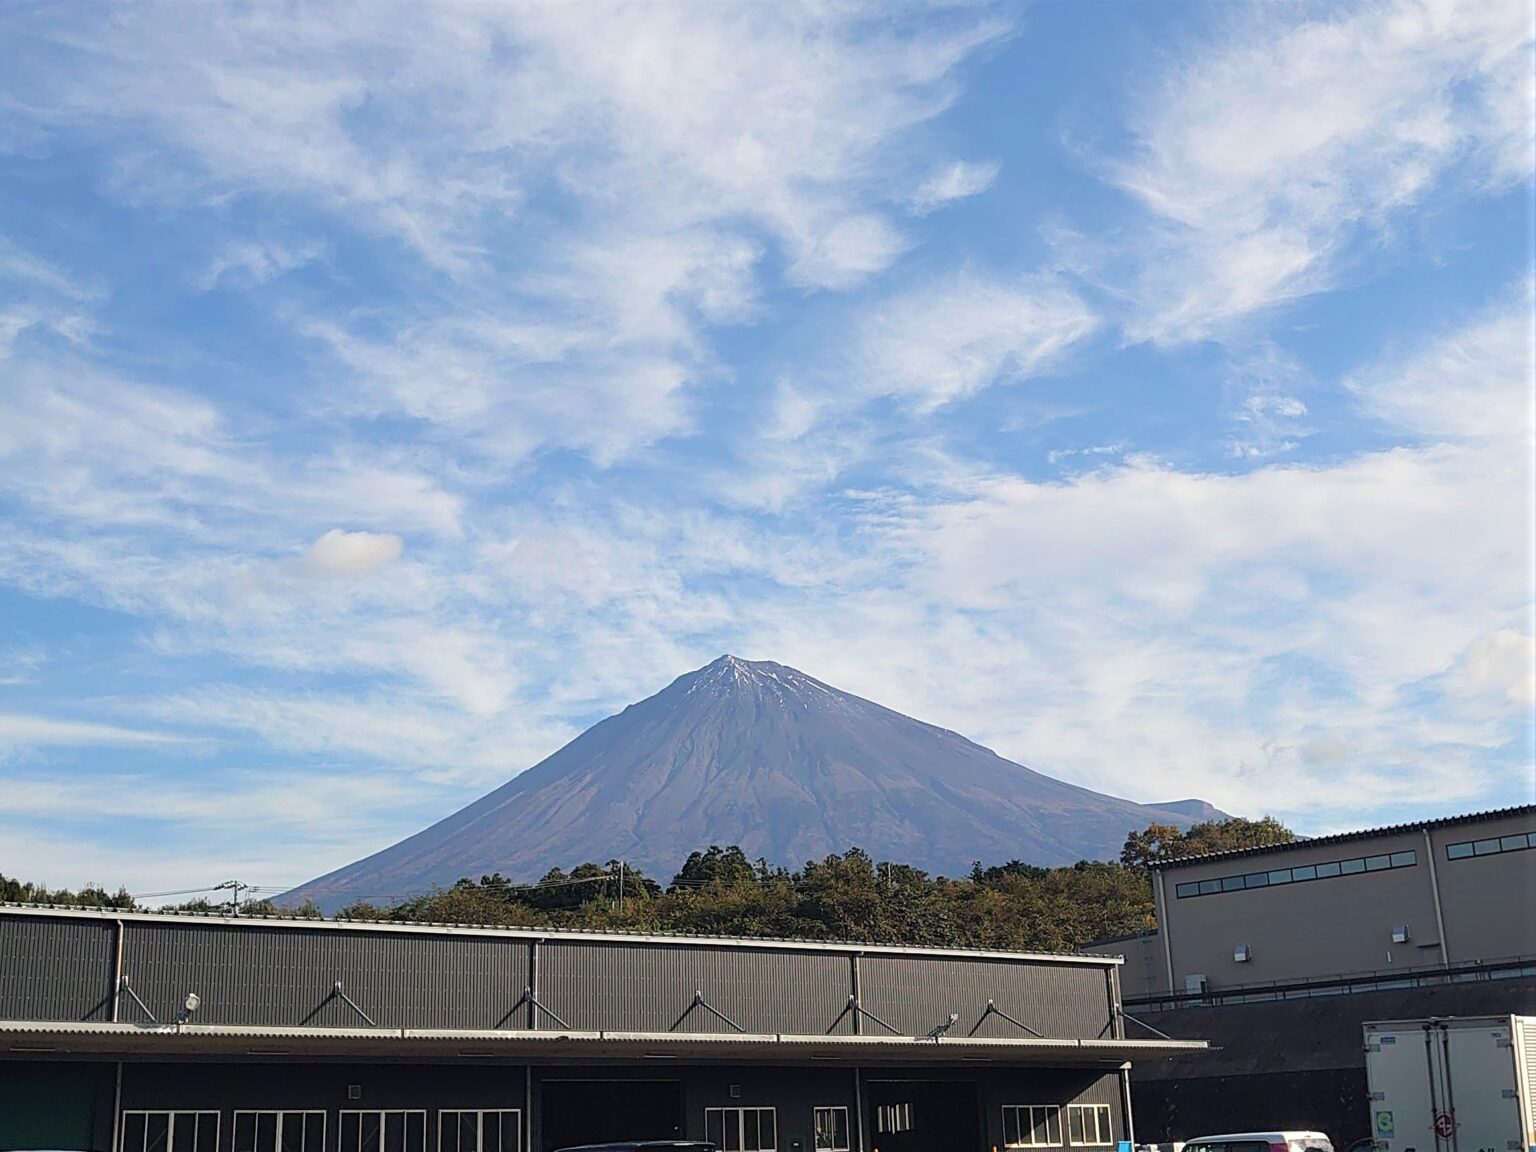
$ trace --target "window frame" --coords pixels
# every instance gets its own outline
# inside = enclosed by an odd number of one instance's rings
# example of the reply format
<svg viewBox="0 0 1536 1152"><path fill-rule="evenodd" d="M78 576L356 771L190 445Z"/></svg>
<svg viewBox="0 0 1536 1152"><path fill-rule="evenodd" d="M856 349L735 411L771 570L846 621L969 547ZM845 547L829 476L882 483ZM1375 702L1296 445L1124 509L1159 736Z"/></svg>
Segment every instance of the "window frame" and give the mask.
<svg viewBox="0 0 1536 1152"><path fill-rule="evenodd" d="M1114 1147L1118 1142L1113 1133L1113 1118L1110 1106L1106 1104L1067 1104L1068 1120L1064 1133L1069 1147ZM1092 1114L1095 1120L1094 1134L1098 1139L1077 1141L1072 1136L1072 1117L1074 1113L1080 1115ZM1086 1138L1087 1127L1085 1122L1082 1126Z"/></svg>
<svg viewBox="0 0 1536 1152"><path fill-rule="evenodd" d="M1061 1117L1062 1106L1055 1104L1006 1104L1002 1106L1004 1147L1013 1148L1060 1148L1065 1146L1065 1132ZM1010 1111L1016 1113L1025 1113L1029 1116L1027 1125L1015 1118L1016 1130L1022 1135L1026 1130L1031 1138L1028 1142L1009 1143L1007 1138L1008 1116ZM1035 1132L1034 1114L1036 1110L1045 1113L1046 1141L1037 1141L1033 1139ZM1053 1120L1055 1129L1055 1138L1053 1141L1051 1130Z"/></svg>
<svg viewBox="0 0 1536 1152"><path fill-rule="evenodd" d="M515 1119L515 1140L512 1149L507 1149L504 1143L504 1119L502 1130L503 1141L500 1152L522 1152L523 1140L522 1108L438 1108L437 1113L437 1152L449 1152L444 1146L444 1116L449 1115L460 1116L471 1114L477 1116L475 1152L484 1152L484 1120L487 1115L505 1116L512 1115ZM451 1152L464 1152L461 1145L457 1145Z"/></svg>
<svg viewBox="0 0 1536 1152"><path fill-rule="evenodd" d="M768 1105L725 1106L709 1106L705 1108L705 1139L709 1139L711 1113L721 1113L720 1131L721 1140L717 1146L718 1152L778 1152L777 1107ZM743 1148L744 1115L749 1112L757 1114L759 1148L750 1150ZM726 1113L736 1113L738 1129L738 1146L733 1148L725 1143L726 1128L725 1117ZM771 1146L763 1148L761 1138L761 1113L768 1113L773 1119L773 1141Z"/></svg>
<svg viewBox="0 0 1536 1152"><path fill-rule="evenodd" d="M233 1109L230 1115L231 1152L242 1152L238 1145L240 1118L246 1116L256 1117L255 1135L260 1133L259 1119L268 1115L277 1119L274 1129L274 1152L283 1152L283 1137L284 1117L300 1117L306 1119L315 1116L320 1117L320 1142L318 1148L312 1149L307 1145L307 1126L301 1136L301 1152L328 1152L328 1109ZM264 1152L254 1140L251 1152Z"/></svg>
<svg viewBox="0 0 1536 1152"><path fill-rule="evenodd" d="M812 1129L813 1145L812 1152L851 1152L852 1136L848 1107L836 1105L815 1105L813 1109L813 1120ZM833 1129L833 1142L824 1148L817 1140L820 1130L818 1122L820 1113L836 1113L841 1111L844 1143L840 1145L835 1140L836 1132L835 1123Z"/></svg>
<svg viewBox="0 0 1536 1152"><path fill-rule="evenodd" d="M213 1146L216 1152L222 1152L220 1141L222 1134L221 1124L222 1112L216 1109L124 1109L119 1112L118 1127L118 1145L121 1152L147 1152L148 1138L148 1117L165 1117L167 1121L165 1152L175 1152L175 1130L177 1117L194 1117L193 1146L195 1152L198 1144L198 1132L204 1117L213 1117ZM145 1117L143 1137L137 1150L127 1149L126 1128L129 1116Z"/></svg>
<svg viewBox="0 0 1536 1152"><path fill-rule="evenodd" d="M348 1152L342 1145L346 1116L376 1116L380 1118L379 1135L376 1149L364 1148L360 1138L358 1148L353 1152L388 1152L384 1145L386 1130L384 1121L386 1117L397 1115L407 1118L418 1115L421 1119L422 1150L427 1152L429 1146L427 1140L427 1109L337 1109L336 1152ZM403 1123L402 1128L403 1141L406 1145L401 1152L409 1152L407 1134Z"/></svg>

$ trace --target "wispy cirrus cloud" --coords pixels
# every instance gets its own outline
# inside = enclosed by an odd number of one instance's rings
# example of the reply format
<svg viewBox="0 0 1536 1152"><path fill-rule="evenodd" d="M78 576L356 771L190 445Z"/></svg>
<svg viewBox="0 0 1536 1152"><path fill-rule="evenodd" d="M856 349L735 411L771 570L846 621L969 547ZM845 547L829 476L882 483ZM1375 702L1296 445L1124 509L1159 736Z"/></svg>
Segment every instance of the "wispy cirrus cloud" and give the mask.
<svg viewBox="0 0 1536 1152"><path fill-rule="evenodd" d="M1133 270L1127 326L1132 338L1167 344L1209 338L1258 311L1333 287L1349 269L1351 246L1360 236L1389 236L1404 213L1450 182L1468 196L1529 180L1536 98L1531 79L1533 32L1528 12L1519 4L1424 0L1396 0L1329 10L1258 8L1234 10L1221 34L1171 70L1131 121L1136 141L1127 154L1106 164L1106 176L1143 204L1149 223L1116 258Z"/></svg>

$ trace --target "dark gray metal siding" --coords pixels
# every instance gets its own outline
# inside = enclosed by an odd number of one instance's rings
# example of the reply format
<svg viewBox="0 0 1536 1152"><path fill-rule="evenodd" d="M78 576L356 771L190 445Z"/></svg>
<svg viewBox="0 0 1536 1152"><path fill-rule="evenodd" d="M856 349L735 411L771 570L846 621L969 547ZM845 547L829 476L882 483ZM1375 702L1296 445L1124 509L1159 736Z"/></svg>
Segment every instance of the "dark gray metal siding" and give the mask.
<svg viewBox="0 0 1536 1152"><path fill-rule="evenodd" d="M575 1029L668 1032L689 1007L697 990L706 1001L750 1033L826 1034L846 1007L851 987L849 956L829 953L656 945L551 941L539 946L539 1000ZM677 1028L679 1032L733 1032L729 1026L702 1008L694 1008ZM843 1016L835 1032L852 1032L851 1016Z"/></svg>
<svg viewBox="0 0 1536 1152"><path fill-rule="evenodd" d="M977 1024L989 999L1002 1011L1050 1038L1094 1038L1108 1035L1110 1012L1104 969L1091 965L912 957L867 956L860 959L861 1005L906 1035L923 1035L956 1012L960 1018L950 1032L964 1036ZM987 1037L1025 1037L1029 1035L994 1015L975 1034ZM866 1022L865 1031L871 1035L883 1032L876 1023Z"/></svg>
<svg viewBox="0 0 1536 1152"><path fill-rule="evenodd" d="M0 916L0 1018L11 1019L104 1021L110 1019L115 928L111 921L64 920Z"/></svg>
<svg viewBox="0 0 1536 1152"><path fill-rule="evenodd" d="M202 998L195 1022L261 1025L365 1026L365 1022L332 992L335 982L379 1027L460 1028L522 1027L526 1018L521 1010L507 1018L528 984L528 941L511 938L255 928L228 926L129 923L124 964L133 988L161 1021L173 1020L190 991Z"/></svg>

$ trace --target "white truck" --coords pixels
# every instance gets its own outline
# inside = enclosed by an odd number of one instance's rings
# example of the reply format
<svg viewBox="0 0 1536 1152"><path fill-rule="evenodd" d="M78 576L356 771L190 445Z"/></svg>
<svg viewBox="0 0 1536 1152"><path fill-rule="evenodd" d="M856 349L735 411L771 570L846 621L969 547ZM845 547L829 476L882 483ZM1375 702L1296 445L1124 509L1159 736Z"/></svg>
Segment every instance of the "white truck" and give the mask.
<svg viewBox="0 0 1536 1152"><path fill-rule="evenodd" d="M1375 1147L1382 1152L1536 1152L1536 1097L1531 1084L1536 1072L1536 1016L1481 1016L1366 1022L1363 1027L1371 1127Z"/></svg>

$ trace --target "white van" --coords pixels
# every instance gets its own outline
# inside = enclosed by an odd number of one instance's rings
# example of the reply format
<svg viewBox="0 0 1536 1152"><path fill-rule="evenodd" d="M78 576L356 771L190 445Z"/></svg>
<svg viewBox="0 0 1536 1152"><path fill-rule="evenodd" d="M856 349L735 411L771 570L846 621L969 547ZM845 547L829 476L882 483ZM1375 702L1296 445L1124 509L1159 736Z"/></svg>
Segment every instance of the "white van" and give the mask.
<svg viewBox="0 0 1536 1152"><path fill-rule="evenodd" d="M1334 1152L1330 1139L1324 1133L1309 1131L1282 1131L1227 1134L1196 1137L1185 1142L1183 1152Z"/></svg>

